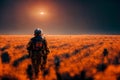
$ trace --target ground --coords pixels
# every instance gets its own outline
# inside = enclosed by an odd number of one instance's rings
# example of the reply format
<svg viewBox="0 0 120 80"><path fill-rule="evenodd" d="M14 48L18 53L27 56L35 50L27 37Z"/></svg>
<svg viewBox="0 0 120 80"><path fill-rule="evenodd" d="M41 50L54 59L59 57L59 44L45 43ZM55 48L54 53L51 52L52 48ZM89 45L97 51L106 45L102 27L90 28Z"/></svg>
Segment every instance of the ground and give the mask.
<svg viewBox="0 0 120 80"><path fill-rule="evenodd" d="M120 36L118 35L45 35L45 36L47 40L49 49L50 49L50 53L48 54L48 58L46 68L44 72L40 72L39 75L39 80L87 80L120 80ZM26 49L26 46L32 35L0 35L0 80L27 80L31 79L32 72L31 71L31 62L28 56L28 53ZM108 54L109 55L104 55L104 54Z"/></svg>

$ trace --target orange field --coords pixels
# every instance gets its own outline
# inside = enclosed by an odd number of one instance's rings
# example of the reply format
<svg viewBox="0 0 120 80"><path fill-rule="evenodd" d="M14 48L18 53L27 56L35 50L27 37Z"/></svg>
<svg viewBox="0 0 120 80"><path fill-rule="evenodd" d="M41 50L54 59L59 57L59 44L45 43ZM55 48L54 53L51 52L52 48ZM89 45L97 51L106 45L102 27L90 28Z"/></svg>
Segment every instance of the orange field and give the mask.
<svg viewBox="0 0 120 80"><path fill-rule="evenodd" d="M46 68L44 72L40 72L39 75L39 80L120 80L120 35L47 35L44 37L46 37L50 51L47 62ZM28 35L0 35L0 80L30 80L32 75L31 68L31 64L30 60L27 56L28 54L26 49L26 45L32 36ZM108 53L108 56L105 56L106 53Z"/></svg>

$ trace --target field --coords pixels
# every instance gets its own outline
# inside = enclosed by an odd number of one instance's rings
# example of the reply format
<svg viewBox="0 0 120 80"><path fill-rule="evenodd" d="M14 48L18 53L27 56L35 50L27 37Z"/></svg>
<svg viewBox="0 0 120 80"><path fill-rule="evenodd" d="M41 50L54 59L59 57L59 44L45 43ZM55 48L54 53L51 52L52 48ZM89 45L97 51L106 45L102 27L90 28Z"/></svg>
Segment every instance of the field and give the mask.
<svg viewBox="0 0 120 80"><path fill-rule="evenodd" d="M40 72L39 75L39 80L120 80L120 35L46 35L46 37L50 51L47 62L46 69L44 72ZM0 80L30 80L32 75L31 68L31 62L29 58L27 57L28 53L26 49L26 46L28 42L32 36L30 35L0 35ZM107 54L109 55L104 55Z"/></svg>

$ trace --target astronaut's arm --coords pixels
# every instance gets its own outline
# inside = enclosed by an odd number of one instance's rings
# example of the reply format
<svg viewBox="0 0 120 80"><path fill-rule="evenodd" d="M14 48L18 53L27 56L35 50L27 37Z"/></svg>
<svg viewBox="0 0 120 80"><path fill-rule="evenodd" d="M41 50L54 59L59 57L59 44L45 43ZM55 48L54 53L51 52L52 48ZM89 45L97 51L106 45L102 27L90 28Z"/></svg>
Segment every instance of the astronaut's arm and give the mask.
<svg viewBox="0 0 120 80"><path fill-rule="evenodd" d="M30 40L27 45L27 47L26 45L28 52L31 48L32 42L32 40Z"/></svg>
<svg viewBox="0 0 120 80"><path fill-rule="evenodd" d="M51 52L50 51L48 47L46 39L44 39L44 43L46 52L47 54Z"/></svg>
<svg viewBox="0 0 120 80"><path fill-rule="evenodd" d="M30 40L27 45L26 48L28 52L30 58L31 56L31 49L32 41Z"/></svg>

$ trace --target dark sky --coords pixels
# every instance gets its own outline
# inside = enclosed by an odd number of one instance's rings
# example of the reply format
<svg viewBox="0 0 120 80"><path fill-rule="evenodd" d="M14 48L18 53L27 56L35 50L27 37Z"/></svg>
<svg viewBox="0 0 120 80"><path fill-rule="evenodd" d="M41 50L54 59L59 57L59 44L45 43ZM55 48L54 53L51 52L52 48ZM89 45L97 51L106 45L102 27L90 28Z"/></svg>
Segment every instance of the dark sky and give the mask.
<svg viewBox="0 0 120 80"><path fill-rule="evenodd" d="M35 28L42 28L45 34L120 34L120 1L114 0L0 0L0 34L32 34ZM46 14L43 15L39 15L40 11L42 11Z"/></svg>

